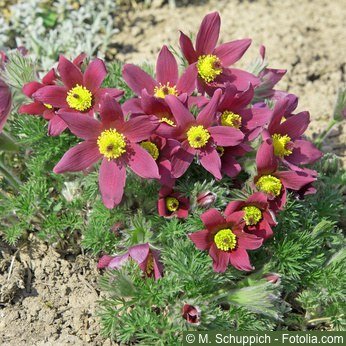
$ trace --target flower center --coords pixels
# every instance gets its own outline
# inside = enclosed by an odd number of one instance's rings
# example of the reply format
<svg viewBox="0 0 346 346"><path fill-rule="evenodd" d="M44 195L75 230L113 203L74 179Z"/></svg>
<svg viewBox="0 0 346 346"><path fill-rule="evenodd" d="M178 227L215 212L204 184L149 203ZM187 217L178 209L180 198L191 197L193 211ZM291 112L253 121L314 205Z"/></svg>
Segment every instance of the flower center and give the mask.
<svg viewBox="0 0 346 346"><path fill-rule="evenodd" d="M275 156L283 157L292 154L292 145L291 138L287 135L274 134L272 137L274 149L274 152Z"/></svg>
<svg viewBox="0 0 346 346"><path fill-rule="evenodd" d="M178 96L178 92L175 85L171 86L169 85L170 83L168 82L167 84L163 85L160 84L154 88L154 96L156 96L158 98L165 98L165 96L169 95L173 95Z"/></svg>
<svg viewBox="0 0 346 346"><path fill-rule="evenodd" d="M247 226L252 225L256 225L262 218L262 213L260 209L254 206L245 206L242 210L245 212L244 219Z"/></svg>
<svg viewBox="0 0 346 346"><path fill-rule="evenodd" d="M85 111L91 108L92 104L92 100L93 96L91 92L85 87L77 84L77 85L70 90L68 91L66 100L70 108L75 109L79 111Z"/></svg>
<svg viewBox="0 0 346 346"><path fill-rule="evenodd" d="M167 209L171 212L175 212L179 207L179 202L177 198L173 197L167 197L166 200L166 205Z"/></svg>
<svg viewBox="0 0 346 346"><path fill-rule="evenodd" d="M53 106L50 104L44 103L44 106L48 109L53 109Z"/></svg>
<svg viewBox="0 0 346 346"><path fill-rule="evenodd" d="M141 147L143 147L156 161L159 156L159 151L157 146L153 143L149 141L145 141L140 143Z"/></svg>
<svg viewBox="0 0 346 346"><path fill-rule="evenodd" d="M241 116L237 114L230 111L224 111L221 116L221 124L222 126L226 126L233 127L239 129L241 125L241 120L242 120Z"/></svg>
<svg viewBox="0 0 346 346"><path fill-rule="evenodd" d="M154 269L154 264L153 255L150 253L149 252L146 268L146 273L147 275L151 275Z"/></svg>
<svg viewBox="0 0 346 346"><path fill-rule="evenodd" d="M257 188L262 191L268 194L274 195L275 196L279 196L281 191L282 185L281 181L277 178L271 175L265 175L261 177L260 177L256 184Z"/></svg>
<svg viewBox="0 0 346 346"><path fill-rule="evenodd" d="M216 150L218 153L220 157L222 157L224 153L225 150L224 147L220 146L218 146L217 145Z"/></svg>
<svg viewBox="0 0 346 346"><path fill-rule="evenodd" d="M203 56L199 56L197 64L198 73L201 78L206 82L208 83L214 81L215 78L222 73L222 69L220 59L215 55L201 55Z"/></svg>
<svg viewBox="0 0 346 346"><path fill-rule="evenodd" d="M166 117L162 117L159 121L159 122L163 122L168 124L169 125L174 126L172 127L176 127L176 124L170 119Z"/></svg>
<svg viewBox="0 0 346 346"><path fill-rule="evenodd" d="M201 125L197 126L192 126L187 132L187 138L191 147L196 148L200 148L204 147L207 143L210 137L210 134L207 129L206 129Z"/></svg>
<svg viewBox="0 0 346 346"><path fill-rule="evenodd" d="M223 229L219 231L218 231L214 237L214 241L216 245L217 248L223 251L233 250L236 246L237 244L237 240L236 236L232 231L231 229Z"/></svg>
<svg viewBox="0 0 346 346"><path fill-rule="evenodd" d="M99 149L100 153L109 160L118 158L126 152L126 144L124 135L118 132L114 129L110 129L102 132L98 138L97 142Z"/></svg>

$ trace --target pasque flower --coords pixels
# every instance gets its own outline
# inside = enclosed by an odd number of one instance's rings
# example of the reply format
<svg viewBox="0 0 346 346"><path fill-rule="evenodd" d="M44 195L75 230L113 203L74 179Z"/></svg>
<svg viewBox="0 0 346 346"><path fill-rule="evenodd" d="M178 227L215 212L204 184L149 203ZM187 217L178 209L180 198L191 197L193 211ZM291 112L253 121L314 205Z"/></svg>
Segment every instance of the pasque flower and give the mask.
<svg viewBox="0 0 346 346"><path fill-rule="evenodd" d="M259 237L266 239L272 236L273 232L271 227L276 224L269 209L269 204L267 200L268 197L262 192L255 192L244 201L233 201L228 204L225 211L225 216L231 215L233 213L237 211L243 211L244 213L243 220L244 218L245 224L244 231L249 233L254 234Z"/></svg>
<svg viewBox="0 0 346 346"><path fill-rule="evenodd" d="M295 171L278 171L278 161L274 153L274 147L272 139L268 139L263 142L258 150L256 157L257 175L254 179L254 183L257 189L267 195L270 202L270 209L276 210L278 209L282 209L286 202L286 190L289 189L297 191L316 180L316 178L302 171L297 172Z"/></svg>
<svg viewBox="0 0 346 346"><path fill-rule="evenodd" d="M107 208L112 208L120 203L122 198L126 177L126 166L128 166L139 176L145 178L160 178L157 165L153 158L139 143L149 138L152 134L156 126L146 117L139 117L125 121L121 107L110 95L106 94L101 105L100 114L101 122L95 119L79 113L64 111L59 111L59 115L68 125L71 131L77 136L85 140L67 151L59 162L54 168L54 173L62 173L68 171L81 171L91 166L102 158L99 174L99 185L103 202Z"/></svg>
<svg viewBox="0 0 346 346"><path fill-rule="evenodd" d="M0 131L1 133L6 122L11 109L12 103L12 96L10 88L4 81L0 79Z"/></svg>
<svg viewBox="0 0 346 346"><path fill-rule="evenodd" d="M220 157L216 149L219 146L226 147L231 146L235 146L242 142L244 136L242 132L238 129L226 126L219 126L215 125L216 117L216 112L222 92L219 88L214 94L210 101L195 118L176 96L167 96L166 100L177 122L177 127L176 138L182 143L181 147L172 158L172 173L174 177L178 178L183 175L193 161L196 154L202 166L213 175L217 179L221 179L221 162Z"/></svg>
<svg viewBox="0 0 346 346"><path fill-rule="evenodd" d="M127 252L121 255L113 256L105 255L100 258L97 266L99 270L100 269L108 268L111 269L119 269L130 258L138 263L139 267L147 277L154 277L156 281L163 276L163 266L160 260L160 251L150 247L149 243L143 243L145 244L140 244L130 247Z"/></svg>
<svg viewBox="0 0 346 346"><path fill-rule="evenodd" d="M245 71L228 67L239 60L247 50L251 43L251 39L244 39L228 42L217 46L217 42L219 37L221 20L218 12L214 12L205 16L197 33L195 48L188 36L181 32L180 39L180 46L183 54L190 65L194 66L198 73L197 83L198 91L203 93L206 92L211 95L216 88L223 87L225 82L230 82L234 84L238 90L245 90L250 82L254 87L259 81L257 77Z"/></svg>
<svg viewBox="0 0 346 346"><path fill-rule="evenodd" d="M268 126L268 130L263 130L263 139L271 138L275 156L291 169L301 171L298 165L310 164L321 158L322 154L312 143L302 138L303 134L307 128L310 121L310 117L308 112L301 112L297 114L288 114L287 109L290 105L290 99L287 97L276 102L271 120Z"/></svg>
<svg viewBox="0 0 346 346"><path fill-rule="evenodd" d="M59 63L57 68L63 85L48 85L40 88L31 95L35 101L41 102L43 104L48 105L48 108L57 110L62 109L71 112L79 112L91 115L100 109L100 103L103 97L106 93L115 98L117 98L123 95L123 91L113 88L101 88L102 83L106 76L107 72L105 65L101 59L95 59L89 64L84 73L72 62L68 60L63 56L60 56ZM52 123L51 130L53 133L61 131L62 126L60 123L57 130Z"/></svg>
<svg viewBox="0 0 346 346"><path fill-rule="evenodd" d="M189 323L194 325L198 325L200 322L201 311L200 310L198 307L188 304L184 304L183 308L182 309L182 317Z"/></svg>
<svg viewBox="0 0 346 346"><path fill-rule="evenodd" d="M184 197L179 193L174 191L172 188L166 187L162 187L159 192L158 208L158 212L160 216L169 217L176 216L179 218L187 218L190 205L188 198Z"/></svg>
<svg viewBox="0 0 346 346"><path fill-rule="evenodd" d="M189 238L193 241L197 248L201 250L208 250L213 262L213 269L217 272L224 272L229 264L240 270L249 271L255 269L251 266L248 254L246 250L251 250L259 248L262 245L263 239L256 236L257 235L247 233L243 231L244 225L244 211L239 211L224 217L217 209L210 209L200 216L206 228L197 232L189 234Z"/></svg>

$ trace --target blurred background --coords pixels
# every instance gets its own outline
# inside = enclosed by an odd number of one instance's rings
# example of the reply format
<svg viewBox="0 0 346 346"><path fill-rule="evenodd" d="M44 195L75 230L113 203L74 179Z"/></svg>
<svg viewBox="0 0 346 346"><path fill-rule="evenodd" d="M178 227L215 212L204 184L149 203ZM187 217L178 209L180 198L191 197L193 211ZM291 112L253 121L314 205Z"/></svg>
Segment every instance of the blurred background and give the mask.
<svg viewBox="0 0 346 346"><path fill-rule="evenodd" d="M4 50L24 46L44 70L48 70L57 60L59 54L63 53L70 57L75 57L82 51L90 55L96 55L109 61L115 59L138 64L153 63L161 46L166 44L178 49L179 30L195 35L203 16L210 11L219 11L222 17L221 42L247 37L253 38L253 44L239 65L245 68L258 54L259 45L264 44L267 49L267 58L270 67L287 69L289 71L277 87L296 94L300 97L299 110L309 110L313 119L308 134L313 137L318 135L331 117L338 89L345 83L346 23L346 8L341 0L287 0L283 1L267 0L213 0L207 1L167 0L29 0L0 0L0 48ZM335 152L345 160L345 147L346 137L341 124L332 130L325 150Z"/></svg>

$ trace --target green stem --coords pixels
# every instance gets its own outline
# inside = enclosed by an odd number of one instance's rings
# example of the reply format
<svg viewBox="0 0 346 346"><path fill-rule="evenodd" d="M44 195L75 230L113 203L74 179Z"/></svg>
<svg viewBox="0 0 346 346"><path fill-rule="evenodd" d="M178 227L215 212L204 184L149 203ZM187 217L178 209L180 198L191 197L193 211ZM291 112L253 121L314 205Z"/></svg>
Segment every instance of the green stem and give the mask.
<svg viewBox="0 0 346 346"><path fill-rule="evenodd" d="M326 128L317 138L315 141L316 146L319 148L320 148L323 142L329 134L330 130L337 124L340 122L334 119L331 119Z"/></svg>
<svg viewBox="0 0 346 346"><path fill-rule="evenodd" d="M17 176L2 162L0 160L0 173L8 182L11 186L17 190L21 184L21 182Z"/></svg>

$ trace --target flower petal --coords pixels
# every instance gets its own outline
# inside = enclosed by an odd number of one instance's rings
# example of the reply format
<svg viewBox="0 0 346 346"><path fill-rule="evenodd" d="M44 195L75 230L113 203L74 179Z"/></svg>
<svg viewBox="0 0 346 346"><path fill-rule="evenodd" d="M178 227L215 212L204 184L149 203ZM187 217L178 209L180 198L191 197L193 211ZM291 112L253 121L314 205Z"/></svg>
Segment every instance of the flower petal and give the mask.
<svg viewBox="0 0 346 346"><path fill-rule="evenodd" d="M156 77L157 81L163 85L166 85L168 82L172 86L176 86L178 79L178 66L175 58L169 50L165 44L161 50L158 57L156 65Z"/></svg>
<svg viewBox="0 0 346 346"><path fill-rule="evenodd" d="M232 75L231 81L236 87L239 91L243 91L247 89L250 83L253 87L256 87L260 82L259 78L252 74L243 70L232 68L231 67L230 71Z"/></svg>
<svg viewBox="0 0 346 346"><path fill-rule="evenodd" d="M245 205L243 201L233 201L229 202L224 212L224 214L226 217L230 215L236 211L239 210Z"/></svg>
<svg viewBox="0 0 346 346"><path fill-rule="evenodd" d="M241 143L244 138L244 134L239 130L238 129L226 126L213 126L208 129L215 143L219 146L235 146Z"/></svg>
<svg viewBox="0 0 346 346"><path fill-rule="evenodd" d="M196 51L198 56L206 54L211 54L213 51L217 43L219 37L221 20L218 12L212 12L204 17L198 32L196 40Z"/></svg>
<svg viewBox="0 0 346 346"><path fill-rule="evenodd" d="M38 90L32 95L35 100L44 103L49 104L56 108L67 108L68 106L67 101L66 103L67 92L64 86L47 86L42 88Z"/></svg>
<svg viewBox="0 0 346 346"><path fill-rule="evenodd" d="M232 266L239 270L250 271L254 269L255 268L251 265L249 257L245 249L239 248L234 251L231 252L230 257L230 262Z"/></svg>
<svg viewBox="0 0 346 346"><path fill-rule="evenodd" d="M218 249L215 244L216 243L213 243L210 248L209 253L213 260L213 268L215 272L222 272L226 271L228 264L230 260L230 252L223 251Z"/></svg>
<svg viewBox="0 0 346 346"><path fill-rule="evenodd" d="M212 208L200 215L200 217L202 221L208 230L213 231L223 225L226 224L226 220L222 214L217 210L213 208Z"/></svg>
<svg viewBox="0 0 346 346"><path fill-rule="evenodd" d="M23 105L19 107L18 113L21 114L40 115L41 115L48 109L40 102L31 102L33 103Z"/></svg>
<svg viewBox="0 0 346 346"><path fill-rule="evenodd" d="M304 133L308 126L310 121L310 117L309 112L302 112L288 118L287 120L280 124L279 128L277 133L284 135L288 135L291 139L292 140L299 138Z"/></svg>
<svg viewBox="0 0 346 346"><path fill-rule="evenodd" d="M151 136L158 125L158 123L153 123L148 116L144 115L145 116L138 116L131 119L123 123L123 125L119 129L125 136L129 141L134 142L139 142L147 139Z"/></svg>
<svg viewBox="0 0 346 346"><path fill-rule="evenodd" d="M43 84L36 81L32 81L32 82L27 83L23 86L22 91L27 97L31 97L35 92L44 86Z"/></svg>
<svg viewBox="0 0 346 346"><path fill-rule="evenodd" d="M105 94L102 101L100 111L100 116L103 124L104 123L107 127L112 122L119 121L120 123L124 122L124 117L122 109L120 105L111 95L107 94Z"/></svg>
<svg viewBox="0 0 346 346"><path fill-rule="evenodd" d="M157 164L151 155L144 149L139 145L131 142L129 153L130 153L128 160L128 164L133 171L135 173L139 176L143 178L150 178L159 179L160 177Z"/></svg>
<svg viewBox="0 0 346 346"><path fill-rule="evenodd" d="M278 167L278 163L276 158L274 154L274 149L271 140L268 139L261 144L257 152L256 159L256 163L258 172L260 175L269 174L273 173L277 168Z"/></svg>
<svg viewBox="0 0 346 346"><path fill-rule="evenodd" d="M230 66L236 62L241 59L241 58L244 54L251 44L252 40L250 39L241 39L222 44L215 49L213 53L218 56L221 61L221 64L226 67Z"/></svg>
<svg viewBox="0 0 346 346"><path fill-rule="evenodd" d="M129 257L129 253L127 251L126 253L122 255L114 256L112 260L108 263L108 268L111 269L117 269L121 268Z"/></svg>
<svg viewBox="0 0 346 346"><path fill-rule="evenodd" d="M298 190L302 188L304 186L316 180L316 178L309 175L303 172L286 171L282 171L280 172L276 172L275 176L279 178L284 186L287 188L294 190Z"/></svg>
<svg viewBox="0 0 346 346"><path fill-rule="evenodd" d="M96 59L89 63L89 64L84 73L84 84L87 89L91 91L93 95L101 86L107 74L106 66L105 66L104 62L100 59L96 58Z"/></svg>
<svg viewBox="0 0 346 346"><path fill-rule="evenodd" d="M201 165L209 172L218 180L222 179L221 170L221 162L220 157L217 151L213 147L209 146L209 147L199 153L199 157Z"/></svg>
<svg viewBox="0 0 346 346"><path fill-rule="evenodd" d="M59 63L57 68L58 70L63 83L68 89L72 89L74 87L78 84L82 86L83 84L83 75L80 69L70 61L66 59L62 54L59 59Z"/></svg>
<svg viewBox="0 0 346 346"><path fill-rule="evenodd" d="M133 246L129 248L129 253L132 259L135 260L138 264L142 263L148 258L149 254L150 248L148 243L143 243L145 244L140 244Z"/></svg>
<svg viewBox="0 0 346 346"><path fill-rule="evenodd" d="M238 244L240 248L242 248L252 250L257 249L261 246L263 242L263 238L260 238L255 235L246 233L242 233L242 236L238 236L237 239Z"/></svg>
<svg viewBox="0 0 346 346"><path fill-rule="evenodd" d="M191 64L197 61L197 55L194 48L190 38L187 36L182 32L180 32L180 37L179 42L181 49L182 53L190 65Z"/></svg>
<svg viewBox="0 0 346 346"><path fill-rule="evenodd" d="M220 89L216 89L210 101L209 102L198 115L197 118L197 122L205 127L207 127L211 126L215 119L216 112L218 108L220 99L222 95L222 90Z"/></svg>
<svg viewBox="0 0 346 346"><path fill-rule="evenodd" d="M199 250L207 250L211 245L212 240L211 242L210 232L206 229L196 232L192 233L191 232L188 236Z"/></svg>
<svg viewBox="0 0 346 346"><path fill-rule="evenodd" d="M99 172L99 187L103 202L107 209L111 209L118 205L121 202L124 190L126 179L126 170L125 166L119 164L113 160L109 160L103 157Z"/></svg>
<svg viewBox="0 0 346 346"><path fill-rule="evenodd" d="M296 165L306 164L310 164L313 163L319 159L320 159L323 154L310 142L305 140L295 140L293 149L292 154L286 157L286 160Z"/></svg>
<svg viewBox="0 0 346 346"><path fill-rule="evenodd" d="M179 79L177 83L177 89L179 93L186 93L190 96L192 94L196 87L196 83L197 77L198 72L195 64L191 64L193 65L188 66Z"/></svg>
<svg viewBox="0 0 346 346"><path fill-rule="evenodd" d="M187 108L182 103L178 98L172 95L168 95L165 99L166 102L170 108L176 120L179 127L183 129L184 129L191 124L195 122L195 118L194 117Z"/></svg>
<svg viewBox="0 0 346 346"><path fill-rule="evenodd" d="M188 141L184 141L182 144L181 148L174 154L171 161L172 167L172 174L174 178L178 178L182 176L186 171L189 167L193 160L195 155L195 150L189 146Z"/></svg>
<svg viewBox="0 0 346 346"><path fill-rule="evenodd" d="M54 114L54 116L49 120L48 127L48 135L51 136L57 136L61 134L68 126L66 122L60 117L56 114Z"/></svg>
<svg viewBox="0 0 346 346"><path fill-rule="evenodd" d="M123 69L123 77L125 81L132 90L138 95L140 95L142 90L145 89L147 90L149 94L153 94L155 87L157 83L150 75L145 72L140 68L132 64L126 64Z"/></svg>
<svg viewBox="0 0 346 346"><path fill-rule="evenodd" d="M95 141L86 141L78 144L70 149L64 154L62 158L58 163L53 169L54 173L61 173L69 171L74 172L83 170L89 167L99 160L101 156Z"/></svg>
<svg viewBox="0 0 346 346"><path fill-rule="evenodd" d="M229 148L226 148L224 153L221 158L221 172L232 178L236 176L240 173L241 169L241 165L236 161L232 154L233 153L228 153L227 150Z"/></svg>

